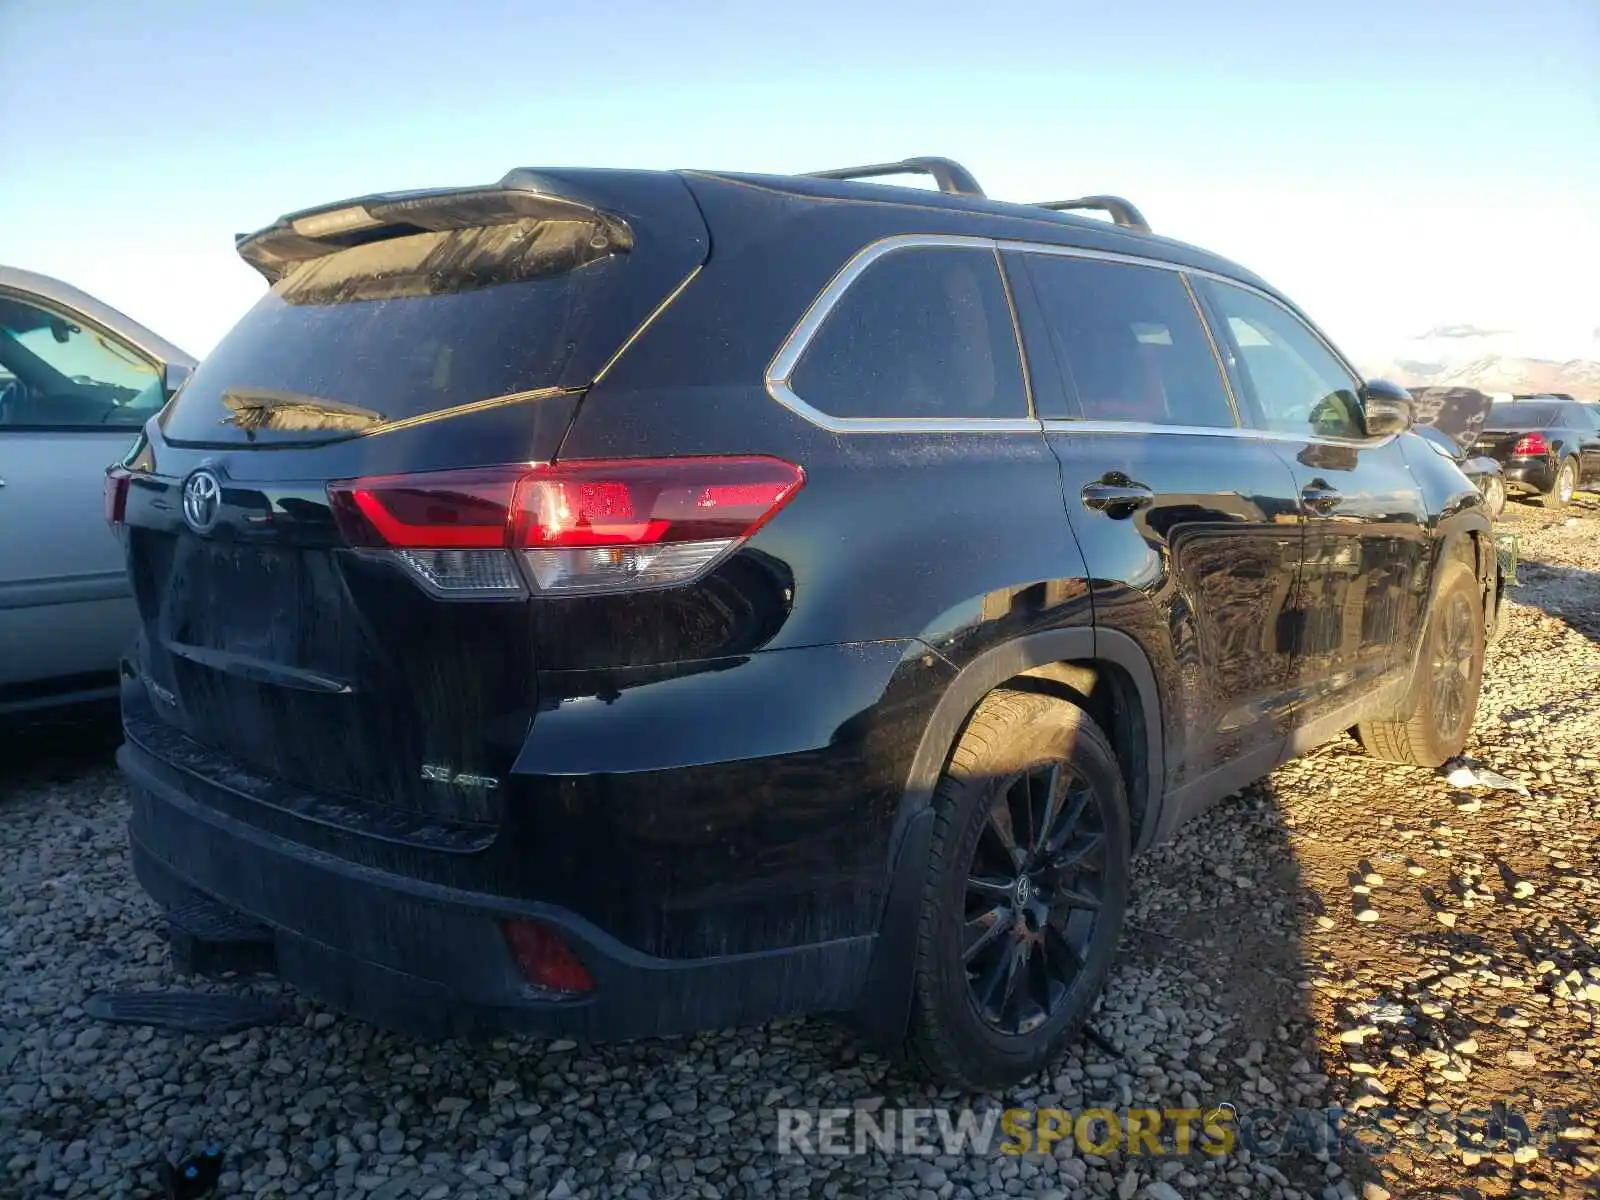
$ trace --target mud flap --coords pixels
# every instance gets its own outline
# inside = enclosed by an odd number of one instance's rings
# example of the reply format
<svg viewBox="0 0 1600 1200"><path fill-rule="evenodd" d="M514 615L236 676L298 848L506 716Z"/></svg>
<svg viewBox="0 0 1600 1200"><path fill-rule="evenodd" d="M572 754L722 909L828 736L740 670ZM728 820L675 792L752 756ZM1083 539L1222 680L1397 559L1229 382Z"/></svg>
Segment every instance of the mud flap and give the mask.
<svg viewBox="0 0 1600 1200"><path fill-rule="evenodd" d="M180 973L213 976L228 974L274 974L276 969L275 947L272 930L207 897L197 895L167 912L169 942L174 969Z"/></svg>
<svg viewBox="0 0 1600 1200"><path fill-rule="evenodd" d="M902 837L874 951L859 1001L847 1020L869 1043L890 1054L898 1051L906 1037L911 1006L916 941L919 934L925 878L935 811L929 804L909 819Z"/></svg>
<svg viewBox="0 0 1600 1200"><path fill-rule="evenodd" d="M84 1010L89 1016L109 1022L155 1026L173 1031L213 1036L221 1036L261 1025L277 1023L292 1013L292 1005L283 1001L244 995L159 991L122 993L94 996L85 1001Z"/></svg>

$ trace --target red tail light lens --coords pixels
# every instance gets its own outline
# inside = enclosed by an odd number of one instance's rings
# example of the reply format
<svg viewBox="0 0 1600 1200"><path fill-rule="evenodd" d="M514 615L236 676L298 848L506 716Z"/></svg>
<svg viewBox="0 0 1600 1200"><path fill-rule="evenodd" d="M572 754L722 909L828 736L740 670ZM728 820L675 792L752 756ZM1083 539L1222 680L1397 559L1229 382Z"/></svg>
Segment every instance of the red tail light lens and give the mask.
<svg viewBox="0 0 1600 1200"><path fill-rule="evenodd" d="M1512 456L1517 457L1539 457L1546 456L1549 451L1548 444L1542 434L1532 433L1523 436L1517 440L1512 449Z"/></svg>
<svg viewBox="0 0 1600 1200"><path fill-rule="evenodd" d="M571 461L538 468L519 485L513 535L526 571L539 591L572 594L596 593L681 583L701 574L769 520L804 484L801 468L771 457Z"/></svg>
<svg viewBox="0 0 1600 1200"><path fill-rule="evenodd" d="M390 552L436 593L455 595L504 595L522 590L513 558L538 591L563 594L608 592L683 583L701 574L769 520L804 484L802 469L776 458L750 456L587 461L358 479L329 485L330 500L340 529L352 546Z"/></svg>
<svg viewBox="0 0 1600 1200"><path fill-rule="evenodd" d="M112 466L107 469L103 485L104 516L106 521L113 526L122 526L126 519L126 506L132 473L122 466Z"/></svg>
<svg viewBox="0 0 1600 1200"><path fill-rule="evenodd" d="M329 489L335 516L345 537L353 546L404 549L505 549L509 514L517 483L526 468L515 468L373 477L332 484Z"/></svg>
<svg viewBox="0 0 1600 1200"><path fill-rule="evenodd" d="M511 918L503 922L504 936L521 975L527 983L542 990L574 995L587 993L596 989L593 977L560 935L548 926L529 920Z"/></svg>

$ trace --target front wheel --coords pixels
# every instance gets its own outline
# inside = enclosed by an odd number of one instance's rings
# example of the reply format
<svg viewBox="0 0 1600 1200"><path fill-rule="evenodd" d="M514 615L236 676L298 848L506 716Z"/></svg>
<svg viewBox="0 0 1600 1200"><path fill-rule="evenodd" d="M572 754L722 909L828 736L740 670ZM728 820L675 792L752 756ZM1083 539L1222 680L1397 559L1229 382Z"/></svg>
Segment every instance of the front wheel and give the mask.
<svg viewBox="0 0 1600 1200"><path fill-rule="evenodd" d="M1377 759L1434 768L1462 752L1478 705L1486 641L1484 602L1471 569L1455 558L1441 565L1442 574L1407 697L1408 712L1393 720L1366 720L1357 725L1357 736L1366 752Z"/></svg>
<svg viewBox="0 0 1600 1200"><path fill-rule="evenodd" d="M1576 468L1573 460L1569 458L1561 462L1550 490L1540 494L1540 501L1546 508L1557 509L1565 508L1570 501L1576 488Z"/></svg>
<svg viewBox="0 0 1600 1200"><path fill-rule="evenodd" d="M1128 800L1117 760L1104 734L1082 710L1068 702L1029 692L996 690L979 705L956 746L934 798L936 811L915 954L914 1000L905 1053L913 1066L942 1084L973 1090L1013 1085L1049 1064L1078 1030L1103 986L1121 929L1129 888L1130 846Z"/></svg>

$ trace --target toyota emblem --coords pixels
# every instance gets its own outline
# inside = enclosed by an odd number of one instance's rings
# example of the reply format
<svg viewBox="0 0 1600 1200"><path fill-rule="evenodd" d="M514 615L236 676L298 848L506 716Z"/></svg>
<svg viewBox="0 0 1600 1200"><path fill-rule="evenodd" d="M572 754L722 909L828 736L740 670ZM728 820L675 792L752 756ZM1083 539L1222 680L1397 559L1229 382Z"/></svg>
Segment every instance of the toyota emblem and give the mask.
<svg viewBox="0 0 1600 1200"><path fill-rule="evenodd" d="M184 485L182 500L183 515L188 526L197 533L206 533L215 526L220 510L220 484L218 479L210 470L200 469L191 474Z"/></svg>

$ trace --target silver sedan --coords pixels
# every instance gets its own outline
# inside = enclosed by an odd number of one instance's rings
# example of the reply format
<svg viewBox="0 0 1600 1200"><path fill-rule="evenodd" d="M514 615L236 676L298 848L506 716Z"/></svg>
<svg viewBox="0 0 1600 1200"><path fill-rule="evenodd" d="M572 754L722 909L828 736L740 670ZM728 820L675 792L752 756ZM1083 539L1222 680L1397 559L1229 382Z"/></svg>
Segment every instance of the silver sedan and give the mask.
<svg viewBox="0 0 1600 1200"><path fill-rule="evenodd" d="M0 266L0 714L113 694L118 657L133 635L135 613L121 548L105 519L103 498L106 467L126 455L139 429L163 404L196 364L191 356L123 314L68 285L31 272Z"/></svg>

